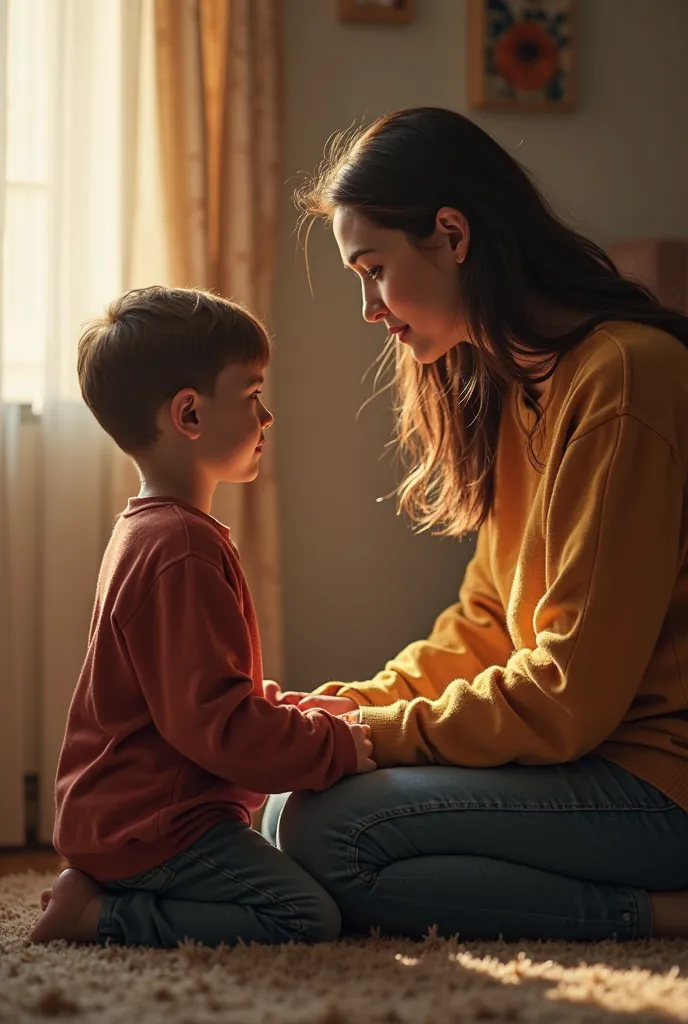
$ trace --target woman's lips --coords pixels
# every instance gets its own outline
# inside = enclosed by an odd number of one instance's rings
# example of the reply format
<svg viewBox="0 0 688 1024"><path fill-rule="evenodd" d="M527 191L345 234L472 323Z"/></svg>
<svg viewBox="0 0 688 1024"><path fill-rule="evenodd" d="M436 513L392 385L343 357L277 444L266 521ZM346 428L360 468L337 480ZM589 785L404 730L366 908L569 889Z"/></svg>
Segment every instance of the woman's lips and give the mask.
<svg viewBox="0 0 688 1024"><path fill-rule="evenodd" d="M399 325L389 329L389 333L392 335L396 335L400 341L403 341L409 329L409 325Z"/></svg>

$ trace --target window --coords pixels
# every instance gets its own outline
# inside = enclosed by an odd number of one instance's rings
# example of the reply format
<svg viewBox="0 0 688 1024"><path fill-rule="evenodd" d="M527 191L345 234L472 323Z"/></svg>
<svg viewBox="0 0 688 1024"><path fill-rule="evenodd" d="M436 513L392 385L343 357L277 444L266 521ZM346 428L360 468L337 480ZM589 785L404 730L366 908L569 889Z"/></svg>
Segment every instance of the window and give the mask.
<svg viewBox="0 0 688 1024"><path fill-rule="evenodd" d="M53 51L55 37L51 23L51 0L8 0L7 49L7 102L5 180L5 219L3 245L2 323L3 399L12 402L40 402L42 397L48 325L49 291L49 257L51 245L50 214L52 179L49 84L55 55Z"/></svg>
<svg viewBox="0 0 688 1024"><path fill-rule="evenodd" d="M123 290L125 223L134 206L123 202L130 185L135 148L127 133L136 115L125 116L124 96L136 96L132 84L136 58L137 4L132 0L2 0L8 7L5 184L2 301L2 344L3 400L43 406L45 400L81 402L76 374L76 346L82 324L91 317L101 315L107 303ZM131 30L125 41L124 24Z"/></svg>

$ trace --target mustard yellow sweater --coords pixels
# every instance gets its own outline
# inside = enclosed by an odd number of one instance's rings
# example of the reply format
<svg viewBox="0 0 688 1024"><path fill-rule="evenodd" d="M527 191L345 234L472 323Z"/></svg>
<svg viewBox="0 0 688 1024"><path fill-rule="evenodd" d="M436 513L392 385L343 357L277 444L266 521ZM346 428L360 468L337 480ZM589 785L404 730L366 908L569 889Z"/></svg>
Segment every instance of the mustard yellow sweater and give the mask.
<svg viewBox="0 0 688 1024"><path fill-rule="evenodd" d="M516 388L506 395L500 428L494 510L480 531L475 556L468 567L458 601L439 616L428 639L410 644L370 682L328 683L317 692L350 696L361 706L361 719L371 727L376 759L381 766L438 764L493 766L512 761L534 765L561 763L595 752L647 780L688 811L688 348L666 333L630 322L601 327L562 360L549 385L541 447L534 448L545 468L532 466L519 416L527 424L533 422Z"/></svg>

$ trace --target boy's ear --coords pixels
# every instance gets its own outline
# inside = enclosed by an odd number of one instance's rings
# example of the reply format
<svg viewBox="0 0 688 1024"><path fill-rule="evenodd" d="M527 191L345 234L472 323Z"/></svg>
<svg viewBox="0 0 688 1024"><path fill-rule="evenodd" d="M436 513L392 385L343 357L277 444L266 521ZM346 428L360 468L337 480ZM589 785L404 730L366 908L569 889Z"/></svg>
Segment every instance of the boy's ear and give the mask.
<svg viewBox="0 0 688 1024"><path fill-rule="evenodd" d="M174 396L170 403L169 412L171 422L174 429L185 436L190 440L195 440L200 436L199 395L194 389L183 389Z"/></svg>

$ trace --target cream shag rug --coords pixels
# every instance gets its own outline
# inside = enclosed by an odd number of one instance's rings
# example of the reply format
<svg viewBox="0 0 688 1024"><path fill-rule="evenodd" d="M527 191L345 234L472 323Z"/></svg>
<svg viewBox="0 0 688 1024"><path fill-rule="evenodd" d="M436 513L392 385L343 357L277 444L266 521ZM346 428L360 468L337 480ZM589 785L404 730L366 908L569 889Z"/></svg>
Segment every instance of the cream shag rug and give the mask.
<svg viewBox="0 0 688 1024"><path fill-rule="evenodd" d="M431 934L423 943L373 938L318 946L245 947L211 950L188 943L171 952L140 948L70 946L60 941L40 948L27 943L27 933L36 916L38 894L52 878L31 872L0 877L0 1022L27 1024L58 1017L74 1024L93 1022L100 1024L312 1024L431 1024L509 1021L538 1024L585 1022L666 1024L667 1020L688 1021L688 942L651 941L628 944L502 943L466 943L439 940Z"/></svg>

